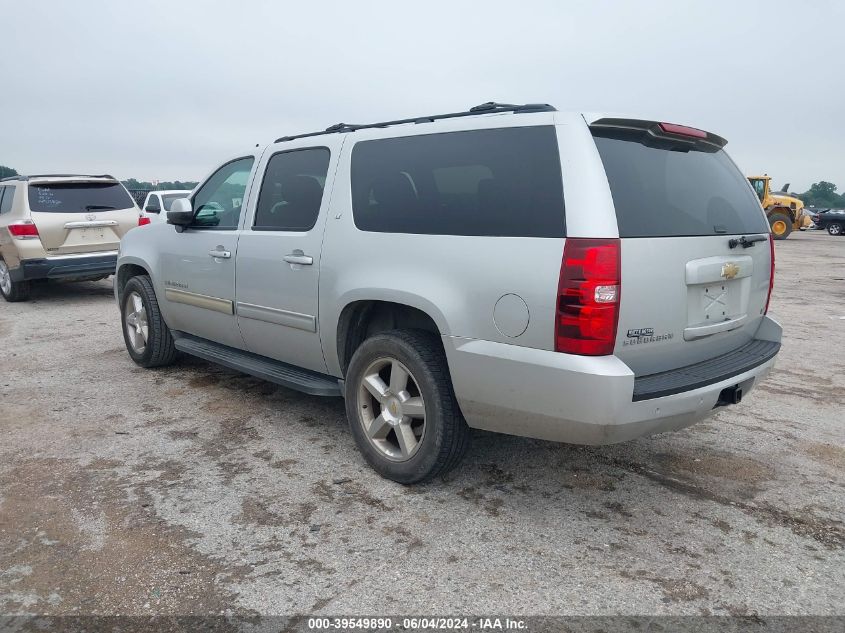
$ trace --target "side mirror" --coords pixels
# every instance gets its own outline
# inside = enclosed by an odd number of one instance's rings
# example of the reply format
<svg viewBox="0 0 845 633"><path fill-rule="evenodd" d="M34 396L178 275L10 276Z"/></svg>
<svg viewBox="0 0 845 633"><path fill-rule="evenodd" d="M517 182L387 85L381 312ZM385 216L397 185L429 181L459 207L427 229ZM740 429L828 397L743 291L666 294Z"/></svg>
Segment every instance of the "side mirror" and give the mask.
<svg viewBox="0 0 845 633"><path fill-rule="evenodd" d="M153 203L149 203L144 209L145 212L150 213L159 214L161 211L161 207L158 205Z"/></svg>
<svg viewBox="0 0 845 633"><path fill-rule="evenodd" d="M167 223L174 225L180 233L184 228L192 223L194 215L190 199L184 198L178 198L173 201L171 208L167 213Z"/></svg>

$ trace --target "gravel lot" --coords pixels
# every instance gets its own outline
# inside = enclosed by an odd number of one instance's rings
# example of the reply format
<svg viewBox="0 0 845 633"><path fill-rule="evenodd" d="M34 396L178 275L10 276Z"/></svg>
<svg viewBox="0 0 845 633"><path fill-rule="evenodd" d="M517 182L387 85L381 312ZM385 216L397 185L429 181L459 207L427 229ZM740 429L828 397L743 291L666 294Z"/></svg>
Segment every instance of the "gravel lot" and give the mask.
<svg viewBox="0 0 845 633"><path fill-rule="evenodd" d="M804 232L777 244L778 274L771 312L785 325L784 347L771 378L741 403L690 429L609 447L586 448L476 432L465 464L442 480L409 488L380 479L362 461L347 430L342 401L306 396L195 360L155 372L137 368L125 353L110 280L97 283L41 285L28 304L0 304L0 613L101 614L320 613L326 614L483 613L512 614L845 614L845 430L845 356L839 347L845 333L845 239Z"/></svg>

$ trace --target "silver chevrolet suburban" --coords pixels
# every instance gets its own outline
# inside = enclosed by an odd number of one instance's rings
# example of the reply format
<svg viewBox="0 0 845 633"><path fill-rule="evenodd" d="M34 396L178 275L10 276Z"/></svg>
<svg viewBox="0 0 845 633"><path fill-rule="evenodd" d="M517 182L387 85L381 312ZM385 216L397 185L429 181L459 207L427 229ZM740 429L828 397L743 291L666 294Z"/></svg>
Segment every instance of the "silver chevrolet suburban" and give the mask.
<svg viewBox="0 0 845 633"><path fill-rule="evenodd" d="M750 185L724 151L725 140L707 131L663 122L559 112L545 104L516 105L487 103L467 111L364 125L339 124L320 132L285 137L226 162L167 214L168 222L133 230L122 239L115 286L128 354L141 367L169 365L180 351L310 394L344 397L352 435L368 463L384 476L402 483L419 482L452 468L467 450L470 427L571 443L606 444L688 426L722 406L738 403L770 370L780 346L781 328L768 314L775 256L766 217Z"/></svg>

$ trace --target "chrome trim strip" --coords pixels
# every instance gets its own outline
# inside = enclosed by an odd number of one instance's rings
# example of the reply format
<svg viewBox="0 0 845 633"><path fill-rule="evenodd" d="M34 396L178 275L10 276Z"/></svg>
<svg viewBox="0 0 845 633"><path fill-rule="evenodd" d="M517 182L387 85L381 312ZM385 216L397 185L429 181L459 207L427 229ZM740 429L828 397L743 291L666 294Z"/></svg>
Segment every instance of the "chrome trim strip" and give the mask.
<svg viewBox="0 0 845 633"><path fill-rule="evenodd" d="M98 257L117 256L119 252L118 250L111 250L109 251L92 251L83 253L58 256L52 257L48 254L46 259L49 261L57 261L79 259L83 258Z"/></svg>
<svg viewBox="0 0 845 633"><path fill-rule="evenodd" d="M74 221L65 223L63 227L69 229L80 228L93 228L102 227L117 226L118 222L115 220L97 220L95 221Z"/></svg>
<svg viewBox="0 0 845 633"><path fill-rule="evenodd" d="M230 315L233 315L233 301L227 300L216 297L170 288L165 288L165 298L170 301L210 310Z"/></svg>
<svg viewBox="0 0 845 633"><path fill-rule="evenodd" d="M312 315L304 314L286 310L246 303L237 302L237 313L239 317L247 318L285 326L310 332L316 332L316 317Z"/></svg>

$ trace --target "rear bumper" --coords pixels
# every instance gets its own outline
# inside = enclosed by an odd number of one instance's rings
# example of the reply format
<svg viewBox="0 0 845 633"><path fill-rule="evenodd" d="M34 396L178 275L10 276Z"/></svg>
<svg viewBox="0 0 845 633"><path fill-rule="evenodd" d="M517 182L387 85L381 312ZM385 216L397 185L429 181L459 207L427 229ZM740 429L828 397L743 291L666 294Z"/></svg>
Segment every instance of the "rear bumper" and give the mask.
<svg viewBox="0 0 845 633"><path fill-rule="evenodd" d="M12 281L18 281L42 279L81 277L96 275L109 275L115 273L118 252L114 252L66 256L38 259L22 260L19 267L9 270Z"/></svg>
<svg viewBox="0 0 845 633"><path fill-rule="evenodd" d="M582 357L486 341L442 337L457 398L468 424L473 428L569 443L596 445L617 443L645 435L684 428L710 415L724 390L737 387L746 395L773 367L776 353L760 356L752 366L736 367L728 375L715 373L707 384L689 383L683 390L667 395L634 400L636 378L628 366L615 356ZM757 334L757 340L780 344L781 327L773 320L766 316Z"/></svg>

